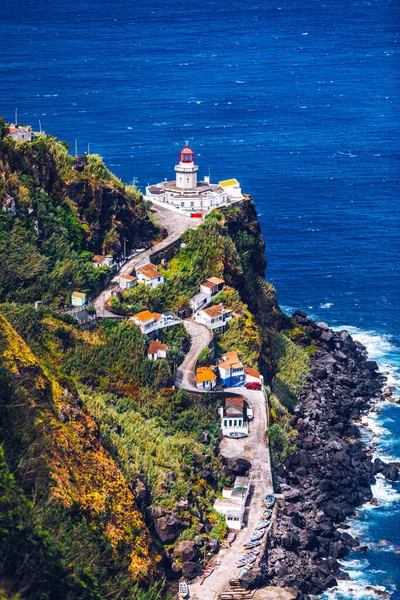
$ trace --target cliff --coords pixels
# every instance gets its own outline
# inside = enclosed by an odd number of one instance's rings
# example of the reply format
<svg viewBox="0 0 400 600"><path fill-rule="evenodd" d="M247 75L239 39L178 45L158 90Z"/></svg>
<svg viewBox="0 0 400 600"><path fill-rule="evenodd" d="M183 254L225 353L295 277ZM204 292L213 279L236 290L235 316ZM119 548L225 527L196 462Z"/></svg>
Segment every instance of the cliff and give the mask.
<svg viewBox="0 0 400 600"><path fill-rule="evenodd" d="M112 254L116 259L121 258L125 248L127 255L135 248L151 245L156 238L165 233L152 221L141 195L133 187L124 185L107 170L99 156L93 155L74 158L68 154L67 145L48 135L42 135L30 143L16 142L9 138L0 139L0 259L0 300L9 299L21 301L52 300L58 295L67 296L73 288L91 292L100 288L107 274L107 268L103 267L95 272L91 264L91 254Z"/></svg>

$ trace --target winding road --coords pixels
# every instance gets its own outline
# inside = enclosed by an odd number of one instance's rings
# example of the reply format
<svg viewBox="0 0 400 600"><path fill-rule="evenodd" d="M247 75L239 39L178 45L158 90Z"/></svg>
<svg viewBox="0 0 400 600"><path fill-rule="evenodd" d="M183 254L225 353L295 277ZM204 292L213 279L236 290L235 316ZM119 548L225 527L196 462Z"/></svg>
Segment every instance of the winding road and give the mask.
<svg viewBox="0 0 400 600"><path fill-rule="evenodd" d="M179 214L163 207L153 205L152 209L155 219L162 227L166 229L168 234L166 238L143 252L137 254L124 264L112 279L112 283L97 296L93 301L98 317L116 318L115 314L107 310L106 306L117 283L120 275L130 275L138 264L140 264L144 259L149 258L154 252L162 250L181 237L182 234L189 228L195 229L202 223L202 219L192 218L183 214Z"/></svg>

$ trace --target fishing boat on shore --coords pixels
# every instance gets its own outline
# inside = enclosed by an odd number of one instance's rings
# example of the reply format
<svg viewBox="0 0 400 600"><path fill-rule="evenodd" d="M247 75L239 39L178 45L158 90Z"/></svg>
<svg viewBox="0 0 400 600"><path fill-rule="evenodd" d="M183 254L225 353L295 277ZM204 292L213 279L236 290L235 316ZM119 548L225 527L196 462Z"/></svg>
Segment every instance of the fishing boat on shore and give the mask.
<svg viewBox="0 0 400 600"><path fill-rule="evenodd" d="M270 521L269 521L266 519L264 519L257 524L256 529L257 530L265 529L266 528L270 525Z"/></svg>
<svg viewBox="0 0 400 600"><path fill-rule="evenodd" d="M240 568L240 569L236 578L237 579L239 580L242 577L252 569L252 564L247 564Z"/></svg>
<svg viewBox="0 0 400 600"><path fill-rule="evenodd" d="M185 599L187 599L189 596L189 590L187 582L184 579L179 582L179 592L180 598Z"/></svg>
<svg viewBox="0 0 400 600"><path fill-rule="evenodd" d="M262 514L262 518L264 519L268 519L270 518L272 514L272 510L270 509L264 509Z"/></svg>
<svg viewBox="0 0 400 600"><path fill-rule="evenodd" d="M250 538L250 542L259 540L264 536L265 530L257 530L252 533Z"/></svg>
<svg viewBox="0 0 400 600"><path fill-rule="evenodd" d="M206 578L210 576L213 573L214 569L211 565L208 565L205 569L203 575L204 578Z"/></svg>
<svg viewBox="0 0 400 600"><path fill-rule="evenodd" d="M236 537L236 534L234 532L230 532L227 537L227 540L229 544L231 544L235 541Z"/></svg>
<svg viewBox="0 0 400 600"><path fill-rule="evenodd" d="M265 497L264 502L264 506L265 504L266 508L271 508L274 506L275 502L275 495L273 494L267 494Z"/></svg>
<svg viewBox="0 0 400 600"><path fill-rule="evenodd" d="M261 544L261 542L257 540L252 541L248 542L247 542L242 545L247 549L255 548Z"/></svg>
<svg viewBox="0 0 400 600"><path fill-rule="evenodd" d="M243 557L236 561L235 560L235 564L237 567L241 567L247 564L250 564L255 562L256 561L256 557L254 556L248 556L250 555Z"/></svg>

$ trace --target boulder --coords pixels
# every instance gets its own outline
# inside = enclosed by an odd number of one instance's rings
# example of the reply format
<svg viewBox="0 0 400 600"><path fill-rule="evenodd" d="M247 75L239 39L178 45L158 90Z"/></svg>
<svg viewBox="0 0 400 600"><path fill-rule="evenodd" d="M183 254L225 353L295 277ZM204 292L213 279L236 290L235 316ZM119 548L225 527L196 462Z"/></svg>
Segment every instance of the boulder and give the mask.
<svg viewBox="0 0 400 600"><path fill-rule="evenodd" d="M140 507L148 503L149 499L149 493L145 485L142 481L139 480L136 484L134 492L135 494L135 498L137 503Z"/></svg>
<svg viewBox="0 0 400 600"><path fill-rule="evenodd" d="M183 576L189 580L191 580L198 576L200 574L201 570L200 566L195 562L189 562L191 561L183 563L182 568Z"/></svg>
<svg viewBox="0 0 400 600"><path fill-rule="evenodd" d="M228 468L236 475L245 475L249 471L251 467L251 463L247 460L243 458L239 457L240 458L229 458L227 462Z"/></svg>
<svg viewBox="0 0 400 600"><path fill-rule="evenodd" d="M185 527L185 523L174 514L168 514L160 518L156 519L155 524L155 529L158 536L163 543L170 543L176 540L179 536Z"/></svg>
<svg viewBox="0 0 400 600"><path fill-rule="evenodd" d="M196 560L199 553L198 546L195 541L182 541L174 548L173 555L175 559L179 559L182 563L187 562L192 562Z"/></svg>

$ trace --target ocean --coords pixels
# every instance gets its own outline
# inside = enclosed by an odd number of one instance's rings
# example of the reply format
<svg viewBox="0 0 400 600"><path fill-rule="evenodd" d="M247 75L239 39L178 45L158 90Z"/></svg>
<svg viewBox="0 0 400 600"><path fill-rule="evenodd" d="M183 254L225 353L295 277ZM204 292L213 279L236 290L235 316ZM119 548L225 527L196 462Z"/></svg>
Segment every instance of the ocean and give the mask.
<svg viewBox="0 0 400 600"><path fill-rule="evenodd" d="M20 121L51 133L84 151L99 153L118 176L141 187L172 177L177 154L187 139L195 152L201 175L211 175L211 181L236 177L255 201L267 245L268 277L275 285L281 305L287 310L299 308L337 328L345 327L366 346L399 391L400 375L399 162L399 39L400 5L394 0L272 0L268 2L197 0L114 2L0 0L2 31L0 59L0 113L10 122L17 107ZM344 565L352 578L324 596L330 600L368 599L376 597L368 585L385 587L393 600L400 598L400 485L378 479L374 492L379 500L378 508L365 507L351 524L370 548L367 553L351 555ZM377 455L400 461L400 405L385 403L380 414L370 415Z"/></svg>

